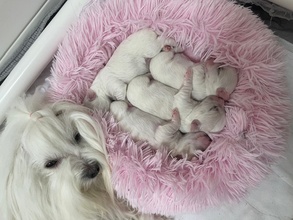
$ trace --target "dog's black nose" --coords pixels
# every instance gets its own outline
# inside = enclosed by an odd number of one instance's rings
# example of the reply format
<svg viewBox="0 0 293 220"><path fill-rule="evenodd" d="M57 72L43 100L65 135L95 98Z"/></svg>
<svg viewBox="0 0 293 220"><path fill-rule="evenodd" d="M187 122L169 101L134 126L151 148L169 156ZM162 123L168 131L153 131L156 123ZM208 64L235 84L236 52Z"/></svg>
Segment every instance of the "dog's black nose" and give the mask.
<svg viewBox="0 0 293 220"><path fill-rule="evenodd" d="M100 170L100 166L98 162L93 162L95 163L88 163L85 165L84 176L86 178L92 179L96 177L99 174Z"/></svg>

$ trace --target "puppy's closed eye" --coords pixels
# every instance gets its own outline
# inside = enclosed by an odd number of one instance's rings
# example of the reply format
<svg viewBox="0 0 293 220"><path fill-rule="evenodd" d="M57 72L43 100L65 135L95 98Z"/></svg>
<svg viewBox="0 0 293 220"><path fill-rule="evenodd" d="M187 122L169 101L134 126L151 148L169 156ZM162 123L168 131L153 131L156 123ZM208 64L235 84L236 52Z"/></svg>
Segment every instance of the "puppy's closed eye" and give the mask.
<svg viewBox="0 0 293 220"><path fill-rule="evenodd" d="M213 106L212 109L211 107L209 111L219 111L219 110L218 106Z"/></svg>

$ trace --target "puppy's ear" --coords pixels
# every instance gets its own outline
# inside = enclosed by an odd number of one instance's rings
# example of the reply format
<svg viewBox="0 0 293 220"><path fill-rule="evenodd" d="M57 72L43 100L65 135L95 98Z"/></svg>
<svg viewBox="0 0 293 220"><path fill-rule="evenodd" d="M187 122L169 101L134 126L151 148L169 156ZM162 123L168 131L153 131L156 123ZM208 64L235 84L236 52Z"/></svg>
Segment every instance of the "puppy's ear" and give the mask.
<svg viewBox="0 0 293 220"><path fill-rule="evenodd" d="M201 124L199 120L198 119L194 119L191 124L190 128L190 132L196 132L200 130L200 126Z"/></svg>
<svg viewBox="0 0 293 220"><path fill-rule="evenodd" d="M226 101L229 100L230 96L228 92L227 92L225 88L220 87L220 89L219 87L216 91L217 96L221 98Z"/></svg>

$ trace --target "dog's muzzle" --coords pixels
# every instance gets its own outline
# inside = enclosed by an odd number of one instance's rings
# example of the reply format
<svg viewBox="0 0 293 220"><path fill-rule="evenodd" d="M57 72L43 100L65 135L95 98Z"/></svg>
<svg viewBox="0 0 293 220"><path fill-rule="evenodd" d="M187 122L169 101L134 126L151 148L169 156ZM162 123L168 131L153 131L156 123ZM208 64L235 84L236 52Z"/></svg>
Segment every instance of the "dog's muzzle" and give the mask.
<svg viewBox="0 0 293 220"><path fill-rule="evenodd" d="M87 163L84 166L83 174L83 178L92 179L94 178L99 174L100 170L100 164L98 162L94 161L91 161Z"/></svg>

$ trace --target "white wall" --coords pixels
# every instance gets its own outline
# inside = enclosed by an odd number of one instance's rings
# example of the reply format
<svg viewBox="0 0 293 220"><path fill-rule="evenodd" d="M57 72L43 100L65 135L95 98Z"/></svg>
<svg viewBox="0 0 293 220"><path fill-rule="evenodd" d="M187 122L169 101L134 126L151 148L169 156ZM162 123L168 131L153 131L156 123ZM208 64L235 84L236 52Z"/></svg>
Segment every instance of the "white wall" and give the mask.
<svg viewBox="0 0 293 220"><path fill-rule="evenodd" d="M47 0L0 0L0 60L4 55L5 53L10 47L24 29L29 23L42 6Z"/></svg>
<svg viewBox="0 0 293 220"><path fill-rule="evenodd" d="M290 10L293 11L293 0L268 0L270 1L281 6Z"/></svg>

